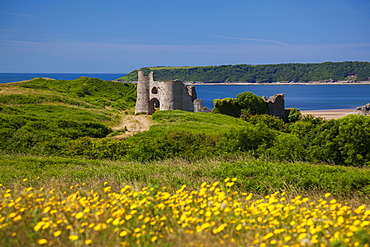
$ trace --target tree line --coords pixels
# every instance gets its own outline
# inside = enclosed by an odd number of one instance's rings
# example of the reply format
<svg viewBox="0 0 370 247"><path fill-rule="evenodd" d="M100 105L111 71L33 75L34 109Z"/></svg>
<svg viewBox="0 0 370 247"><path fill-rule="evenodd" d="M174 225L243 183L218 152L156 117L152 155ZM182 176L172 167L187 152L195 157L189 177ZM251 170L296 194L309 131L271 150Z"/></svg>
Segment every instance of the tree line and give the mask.
<svg viewBox="0 0 370 247"><path fill-rule="evenodd" d="M155 70L155 79L159 81L167 81L175 79L179 79L183 81L202 82L245 82L260 83L283 82L299 82L322 81L368 81L370 77L370 62L353 62L347 61L345 62L303 63L276 64L262 65L249 65L245 64L235 65L210 66L188 67L176 67L170 68L168 67L142 68L145 74L149 74L150 71ZM136 70L119 79L123 81L133 81L137 80L137 70Z"/></svg>

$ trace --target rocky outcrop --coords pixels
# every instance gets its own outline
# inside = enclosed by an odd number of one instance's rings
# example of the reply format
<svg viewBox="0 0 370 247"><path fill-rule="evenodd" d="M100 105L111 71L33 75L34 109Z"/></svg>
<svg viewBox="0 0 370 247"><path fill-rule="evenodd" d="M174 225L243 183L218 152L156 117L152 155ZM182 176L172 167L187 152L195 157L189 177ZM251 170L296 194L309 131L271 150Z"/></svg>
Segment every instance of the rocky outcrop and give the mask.
<svg viewBox="0 0 370 247"><path fill-rule="evenodd" d="M363 106L357 107L355 112L353 112L357 114L366 115L364 116L370 115L370 103L367 104Z"/></svg>

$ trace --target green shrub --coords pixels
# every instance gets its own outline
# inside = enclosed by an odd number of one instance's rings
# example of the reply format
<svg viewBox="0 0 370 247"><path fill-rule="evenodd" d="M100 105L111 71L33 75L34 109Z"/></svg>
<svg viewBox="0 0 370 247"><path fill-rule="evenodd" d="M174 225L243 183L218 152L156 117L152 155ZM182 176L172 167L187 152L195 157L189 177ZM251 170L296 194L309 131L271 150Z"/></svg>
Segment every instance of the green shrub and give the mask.
<svg viewBox="0 0 370 247"><path fill-rule="evenodd" d="M262 115L255 115L245 119L245 121L247 121L254 125L259 124L263 124L267 126L269 128L275 130L282 131L286 131L287 129L285 124L284 121L279 118L278 117L265 114L260 114Z"/></svg>
<svg viewBox="0 0 370 247"><path fill-rule="evenodd" d="M244 109L249 112L253 115L260 114L265 114L267 111L267 103L265 100L251 92L245 92L241 93L236 96L236 100L241 109Z"/></svg>
<svg viewBox="0 0 370 247"><path fill-rule="evenodd" d="M248 160L250 161L232 162L223 163L211 171L203 173L203 176L209 176L218 179L229 177L236 177L238 182L237 186L244 191L269 193L276 192L277 189L286 190L293 188L297 191L327 191L331 193L343 194L354 193L366 194L370 192L370 170L362 170L354 168L346 167L322 165L316 165L299 162L292 163L280 162L266 162L258 160Z"/></svg>
<svg viewBox="0 0 370 247"><path fill-rule="evenodd" d="M101 138L107 136L112 130L105 125L93 122L76 121L66 120L53 120L21 116L0 115L0 122L1 132L5 135L0 140L0 150L11 152L28 152L36 154L44 154L57 153L61 154L68 145L69 142L80 137L87 136L97 138Z"/></svg>
<svg viewBox="0 0 370 247"><path fill-rule="evenodd" d="M370 165L370 133L370 120L368 117L359 115L350 115L342 119L326 121L320 118L306 117L299 121L289 126L291 133L297 136L302 142L302 144L307 151L308 159L315 162L323 161L328 162L333 162L336 164L360 166L366 166Z"/></svg>
<svg viewBox="0 0 370 247"><path fill-rule="evenodd" d="M263 150L262 155L271 158L275 160L288 161L292 161L307 160L306 155L307 157L306 151L303 146L300 139L297 137L291 134L282 133L277 136L275 141L273 144L273 146L265 150Z"/></svg>
<svg viewBox="0 0 370 247"><path fill-rule="evenodd" d="M144 135L140 138L129 139L125 142L129 147L127 151L128 158L140 161L160 160L165 159L179 157L192 160L192 159L203 158L210 156L214 153L216 144L220 137L213 135L208 135L204 133L194 133L178 130L171 131L158 133L149 137Z"/></svg>
<svg viewBox="0 0 370 247"><path fill-rule="evenodd" d="M213 113L218 113L227 115L235 117L239 117L240 115L241 108L236 99L232 98L226 98L222 99L215 99L214 102L214 107L212 110Z"/></svg>
<svg viewBox="0 0 370 247"><path fill-rule="evenodd" d="M251 151L255 151L258 149L263 150L272 146L274 142L276 136L276 132L270 129L264 125L258 124L255 126L251 126L253 125L238 128L234 128L227 132L222 139L217 145L218 152L223 152L230 153Z"/></svg>
<svg viewBox="0 0 370 247"><path fill-rule="evenodd" d="M346 165L370 166L370 118L365 116L357 115L350 115L346 117L338 120L337 120L339 125L338 130L338 134L334 139L337 144L339 148L338 148L343 159L343 163L348 164Z"/></svg>
<svg viewBox="0 0 370 247"><path fill-rule="evenodd" d="M289 123L293 123L297 121L301 118L301 113L299 109L295 108L291 108L289 111L288 118L287 116L288 122Z"/></svg>

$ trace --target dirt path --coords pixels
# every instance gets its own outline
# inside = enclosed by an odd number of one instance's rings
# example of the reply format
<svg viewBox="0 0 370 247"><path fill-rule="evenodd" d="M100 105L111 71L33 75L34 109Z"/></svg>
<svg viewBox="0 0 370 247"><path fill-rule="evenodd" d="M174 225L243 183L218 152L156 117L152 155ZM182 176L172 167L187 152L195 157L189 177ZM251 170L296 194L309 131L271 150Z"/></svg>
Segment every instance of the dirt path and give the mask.
<svg viewBox="0 0 370 247"><path fill-rule="evenodd" d="M128 137L132 136L135 134L149 130L150 126L154 125L156 123L155 122L151 120L150 116L146 115L125 115L121 120L120 124L118 126L112 127L112 131L122 130L126 129L126 131L119 135L114 136L111 138L118 139L124 139Z"/></svg>

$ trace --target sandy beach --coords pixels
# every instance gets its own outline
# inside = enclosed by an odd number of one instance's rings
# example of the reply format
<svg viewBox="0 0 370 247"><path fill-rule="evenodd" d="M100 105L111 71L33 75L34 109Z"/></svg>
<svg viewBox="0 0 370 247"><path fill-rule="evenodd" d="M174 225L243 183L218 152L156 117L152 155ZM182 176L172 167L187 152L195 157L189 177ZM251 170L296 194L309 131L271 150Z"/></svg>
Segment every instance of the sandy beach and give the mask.
<svg viewBox="0 0 370 247"><path fill-rule="evenodd" d="M338 119L346 116L354 112L356 110L354 109L332 109L328 110L308 110L304 111L304 110L301 111L302 115L312 115L318 117L322 117L328 120L333 119Z"/></svg>

